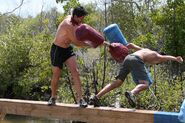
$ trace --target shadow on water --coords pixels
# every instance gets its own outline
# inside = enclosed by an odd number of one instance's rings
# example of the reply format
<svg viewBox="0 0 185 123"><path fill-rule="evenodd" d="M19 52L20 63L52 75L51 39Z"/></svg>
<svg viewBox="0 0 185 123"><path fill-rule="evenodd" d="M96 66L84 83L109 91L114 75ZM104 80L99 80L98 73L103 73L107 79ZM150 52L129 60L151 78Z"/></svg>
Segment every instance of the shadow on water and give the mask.
<svg viewBox="0 0 185 123"><path fill-rule="evenodd" d="M11 115L7 114L4 119L5 120L0 120L0 123L84 123L86 122L72 121L63 120L59 119L61 120L57 119L54 119L40 118L33 117L27 116Z"/></svg>
<svg viewBox="0 0 185 123"><path fill-rule="evenodd" d="M39 118L27 116L10 115L6 115L4 119L5 120L0 120L0 123L73 123L70 121L61 120L55 119L40 118Z"/></svg>

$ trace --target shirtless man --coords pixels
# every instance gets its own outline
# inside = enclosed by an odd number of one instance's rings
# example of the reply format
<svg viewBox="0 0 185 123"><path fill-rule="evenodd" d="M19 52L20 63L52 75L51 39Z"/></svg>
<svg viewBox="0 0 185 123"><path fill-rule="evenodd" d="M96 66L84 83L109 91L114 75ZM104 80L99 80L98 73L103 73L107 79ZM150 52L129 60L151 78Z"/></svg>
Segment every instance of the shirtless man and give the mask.
<svg viewBox="0 0 185 123"><path fill-rule="evenodd" d="M52 89L51 97L48 102L48 105L55 105L55 103L57 96L58 82L62 71L63 65L64 64L66 64L68 68L71 73L74 83L74 88L76 92L77 95L76 95L78 103L79 103L80 107L85 107L88 105L87 104L82 97L81 81L79 76L79 72L78 72L76 59L75 54L71 45L72 44L76 45L74 46L82 47L87 46L84 42L80 41L77 40L75 34L76 28L81 24L84 19L84 17L88 14L84 8L80 6L73 9L72 15L73 16L69 15L62 21L58 27L58 29L53 43L51 49L50 56L51 54L52 71L53 73L51 81L51 91Z"/></svg>
<svg viewBox="0 0 185 123"><path fill-rule="evenodd" d="M99 102L99 98L114 89L121 86L123 83L127 75L131 72L135 83L136 83L136 87L131 91L129 92L125 92L125 95L128 100L129 104L133 107L137 106L136 105L135 100L135 95L139 94L142 91L147 89L152 83L151 79L145 66L145 62L147 64L156 64L168 61L169 60L175 61L181 63L183 62L183 60L181 56L173 57L175 56L165 55L161 55L155 51L153 51L149 49L143 49L138 46L134 44L131 43L127 45L127 48L136 50L137 51L129 55L127 55L121 65L119 73L114 82L107 85L100 91L97 95L90 99L90 104L93 104L95 107L100 105Z"/></svg>

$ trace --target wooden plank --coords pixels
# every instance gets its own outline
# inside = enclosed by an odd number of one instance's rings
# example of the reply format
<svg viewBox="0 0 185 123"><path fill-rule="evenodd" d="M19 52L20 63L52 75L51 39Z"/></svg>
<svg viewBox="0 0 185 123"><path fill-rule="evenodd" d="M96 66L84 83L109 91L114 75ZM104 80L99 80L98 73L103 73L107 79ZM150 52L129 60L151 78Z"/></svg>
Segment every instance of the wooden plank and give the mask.
<svg viewBox="0 0 185 123"><path fill-rule="evenodd" d="M0 121L3 120L6 114L4 110L0 108Z"/></svg>
<svg viewBox="0 0 185 123"><path fill-rule="evenodd" d="M5 114L11 114L22 115L38 117L53 118L68 120L81 121L91 123L142 123L153 123L155 111L139 110L121 108L101 107L97 107L95 108L91 106L89 106L86 108L81 108L77 105L73 104L65 104L59 103L58 102L56 106L47 106L47 102L38 101L20 100L4 99L0 99L0 111Z"/></svg>
<svg viewBox="0 0 185 123"><path fill-rule="evenodd" d="M2 112L0 112L0 122L2 119L3 121L6 114Z"/></svg>

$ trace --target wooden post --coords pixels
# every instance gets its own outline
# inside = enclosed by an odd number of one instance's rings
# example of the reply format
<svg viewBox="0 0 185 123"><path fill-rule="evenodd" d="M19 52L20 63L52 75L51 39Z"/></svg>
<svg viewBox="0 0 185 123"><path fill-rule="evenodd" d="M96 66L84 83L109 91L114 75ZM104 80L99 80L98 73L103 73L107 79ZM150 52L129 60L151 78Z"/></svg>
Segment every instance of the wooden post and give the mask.
<svg viewBox="0 0 185 123"><path fill-rule="evenodd" d="M0 122L2 119L3 121L6 114L2 112L0 112Z"/></svg>

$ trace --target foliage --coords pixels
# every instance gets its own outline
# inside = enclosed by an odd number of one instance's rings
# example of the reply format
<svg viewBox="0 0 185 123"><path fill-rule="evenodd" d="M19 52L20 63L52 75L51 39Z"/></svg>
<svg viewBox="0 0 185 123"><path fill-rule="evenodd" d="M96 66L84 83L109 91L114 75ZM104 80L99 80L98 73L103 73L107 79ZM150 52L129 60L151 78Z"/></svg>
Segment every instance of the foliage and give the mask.
<svg viewBox="0 0 185 123"><path fill-rule="evenodd" d="M6 90L9 87L12 88L12 86L16 86L17 82L18 79L19 81L19 78L26 67L27 68L29 65L29 58L27 54L28 54L31 47L31 43L29 38L27 36L30 34L25 32L27 32L25 28L25 26L19 24L19 23L15 25L13 25L9 28L9 32L5 34L0 37L1 39L3 51L1 55L1 77L2 80L0 81L7 83L3 86L6 86L7 88L3 88L3 90L7 91L9 90ZM15 29L19 28L24 31L23 32ZM6 84L9 83L11 84Z"/></svg>
<svg viewBox="0 0 185 123"><path fill-rule="evenodd" d="M64 11L64 15L72 14L71 13L71 9L75 7L80 5L79 1L77 0L56 0L57 3L65 3L65 5L63 7Z"/></svg>
<svg viewBox="0 0 185 123"><path fill-rule="evenodd" d="M185 37L184 36L185 21L185 17L183 16L185 11L185 5L184 1L178 0L173 1L169 0L167 6L162 8L162 10L159 10L154 13L153 19L156 24L161 26L162 28L163 26L163 35L165 36L164 41L165 46L164 48L167 53L174 55L179 55L184 56L185 52L185 48L184 45L180 45L184 42Z"/></svg>
<svg viewBox="0 0 185 123"><path fill-rule="evenodd" d="M185 37L184 38L185 33L184 35L185 22L184 24L185 17L183 16L185 13L184 14L185 6L185 2L181 0L177 1L179 0L171 1L173 0L168 0L167 5L162 7L158 10L157 10L153 13L152 18L154 22L157 25L161 27L161 30L159 30L160 38L162 38L162 40L160 41L163 45L162 50L168 54L176 56L182 56L184 59L185 55L185 46L183 45ZM174 63L173 67L171 69L172 73L176 75L179 75L181 72L185 71L185 69L184 65L179 65ZM178 67L179 66L181 67Z"/></svg>
<svg viewBox="0 0 185 123"><path fill-rule="evenodd" d="M157 41L156 36L151 34L152 33L148 33L145 35L141 35L134 39L133 42L134 44L138 44L137 45L142 47L151 49L156 50L157 48Z"/></svg>
<svg viewBox="0 0 185 123"><path fill-rule="evenodd" d="M10 24L6 34L0 36L1 46L1 50L3 51L0 58L2 59L1 62L0 66L1 70L1 82L3 82L4 83L2 88L1 95L2 96L14 98L28 98L29 100L29 92L31 92L32 86L34 82L43 82L43 78L48 83L47 77L48 79L48 73L50 73L49 68L48 70L49 64L49 52L47 52L50 46L51 37L47 34L37 34L40 32L33 32L34 28L35 28L34 24L34 20L30 20L20 21L19 21L15 24Z"/></svg>

